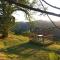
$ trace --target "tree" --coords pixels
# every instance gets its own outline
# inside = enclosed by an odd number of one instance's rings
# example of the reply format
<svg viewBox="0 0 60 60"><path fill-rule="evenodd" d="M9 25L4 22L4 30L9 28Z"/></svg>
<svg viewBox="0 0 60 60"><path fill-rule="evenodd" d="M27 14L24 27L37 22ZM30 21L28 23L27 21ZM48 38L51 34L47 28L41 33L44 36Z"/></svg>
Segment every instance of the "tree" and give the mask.
<svg viewBox="0 0 60 60"><path fill-rule="evenodd" d="M10 3L10 4L14 4L21 7L31 10L39 12L44 13L55 16L60 17L60 14L58 14L51 12L42 10L38 8L34 8L25 4L22 4L18 2L17 4L16 0L4 0L6 1Z"/></svg>
<svg viewBox="0 0 60 60"><path fill-rule="evenodd" d="M5 1L3 0L1 0L0 3L0 34L2 34L1 38L4 38L8 36L8 32L10 27L12 24L13 22L14 24L15 18L12 16L11 15L14 10L14 8Z"/></svg>
<svg viewBox="0 0 60 60"><path fill-rule="evenodd" d="M2 37L3 38L8 37L8 32L13 23L15 23L15 19L12 15L13 12L19 9L19 10L24 11L27 15L27 10L21 7L17 6L14 4L8 3L12 1L8 0L10 1L8 2L5 0L0 0L0 34L2 34L1 38ZM30 2L27 0L14 0L15 2L19 2L23 4L28 4L29 6Z"/></svg>
<svg viewBox="0 0 60 60"><path fill-rule="evenodd" d="M37 9L36 8L35 9L33 5L35 5L36 2L37 2L37 0L32 0L32 2L30 2L30 0L0 0L0 18L2 19L0 20L0 26L2 26L0 28L1 31L0 32L2 34L2 37L7 37L8 36L8 31L9 31L10 27L12 25L12 23L14 23L15 18L11 15L15 10L20 10L25 12L28 19L30 21L30 23L33 23L31 22L30 10L29 9L32 9L32 10L38 11L38 10L41 11L41 10ZM42 12L45 12L46 13L45 11L42 11ZM51 12L50 14L52 14ZM16 3L16 2L18 2ZM41 7L39 6L39 7ZM28 8L26 9L26 8ZM48 12L47 13L48 13ZM33 25L34 25L34 24Z"/></svg>
<svg viewBox="0 0 60 60"><path fill-rule="evenodd" d="M2 34L2 36L0 37L4 38L8 36L8 32L10 27L11 27L12 23L16 22L15 21L15 18L12 16L11 15L14 10L14 8L6 2L3 0L0 1L1 2L0 5L1 12L0 13L0 20L1 18L0 23L0 34Z"/></svg>

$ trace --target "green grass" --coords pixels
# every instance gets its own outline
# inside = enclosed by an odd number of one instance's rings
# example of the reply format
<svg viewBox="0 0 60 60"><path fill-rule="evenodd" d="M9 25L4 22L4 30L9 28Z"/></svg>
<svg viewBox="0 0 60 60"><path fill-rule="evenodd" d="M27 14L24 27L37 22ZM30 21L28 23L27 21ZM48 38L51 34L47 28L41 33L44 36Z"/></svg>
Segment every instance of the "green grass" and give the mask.
<svg viewBox="0 0 60 60"><path fill-rule="evenodd" d="M35 44L33 44L29 42L29 38L28 37L20 36L13 36L11 37L6 39L2 41L1 39L0 43L0 47L1 46L4 48L0 48L0 52L1 50L0 55L0 59L2 55L3 58L2 59L4 58L6 60L60 60L60 54L55 51L58 51L60 49L57 44L57 48L55 45L52 45L45 47ZM59 46L60 46L60 45L59 44ZM54 47L51 47L52 46ZM56 48L55 49L55 47L56 47ZM52 48L53 48L53 49L52 50Z"/></svg>
<svg viewBox="0 0 60 60"><path fill-rule="evenodd" d="M9 35L9 37L4 39L0 39L0 49L3 48L3 49L9 47L18 45L29 41L29 38L24 36L18 35L20 36L14 35Z"/></svg>
<svg viewBox="0 0 60 60"><path fill-rule="evenodd" d="M35 45L31 43L24 43L24 44L11 47L6 49L5 52L5 53L9 59L13 60L17 60L18 57L18 60L58 60L58 59L60 55L55 52L47 50L43 47Z"/></svg>
<svg viewBox="0 0 60 60"><path fill-rule="evenodd" d="M56 53L52 52L53 53L49 53L49 56L50 60L58 60L58 55Z"/></svg>

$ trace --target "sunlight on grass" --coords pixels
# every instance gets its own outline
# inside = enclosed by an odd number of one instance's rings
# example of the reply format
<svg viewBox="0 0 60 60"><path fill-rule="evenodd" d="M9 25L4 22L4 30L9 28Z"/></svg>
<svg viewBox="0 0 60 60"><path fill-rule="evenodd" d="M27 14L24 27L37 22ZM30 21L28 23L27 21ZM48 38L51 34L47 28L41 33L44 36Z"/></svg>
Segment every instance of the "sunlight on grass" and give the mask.
<svg viewBox="0 0 60 60"><path fill-rule="evenodd" d="M8 56L3 52L0 52L0 60L8 60Z"/></svg>
<svg viewBox="0 0 60 60"><path fill-rule="evenodd" d="M8 38L2 40L2 39L0 39L0 50L1 48L5 49L5 52L2 52L0 53L0 59L2 57L3 59L5 59L5 60L58 60L58 56L60 60L60 55L56 53L55 53L55 51L53 51L53 50L59 50L60 49L60 45L53 44L46 47L43 47L35 44L37 44L29 43L29 38L27 36L22 36L22 35L13 35L11 34L8 36ZM48 48L48 50L44 48ZM50 51L50 50L52 50ZM52 52L51 52L52 51ZM0 60L1 60L1 59Z"/></svg>
<svg viewBox="0 0 60 60"><path fill-rule="evenodd" d="M29 40L29 38L21 35L17 36L19 35L13 35L11 34L7 37L9 38L1 39L0 42L0 49L3 48L9 47L17 45L28 42Z"/></svg>
<svg viewBox="0 0 60 60"><path fill-rule="evenodd" d="M53 45L49 45L48 48L52 50L60 50L60 45L58 44L51 44Z"/></svg>
<svg viewBox="0 0 60 60"><path fill-rule="evenodd" d="M0 49L5 47L3 42L1 40L0 43Z"/></svg>
<svg viewBox="0 0 60 60"><path fill-rule="evenodd" d="M49 59L52 60L58 60L58 58L57 54L56 54L52 52L53 53L49 53Z"/></svg>

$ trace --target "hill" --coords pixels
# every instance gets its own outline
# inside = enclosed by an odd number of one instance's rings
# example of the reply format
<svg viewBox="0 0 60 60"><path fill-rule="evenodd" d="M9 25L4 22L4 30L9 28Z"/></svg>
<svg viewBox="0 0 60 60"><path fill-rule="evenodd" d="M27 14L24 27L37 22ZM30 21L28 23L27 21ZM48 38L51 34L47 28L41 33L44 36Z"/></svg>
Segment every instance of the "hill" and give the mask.
<svg viewBox="0 0 60 60"><path fill-rule="evenodd" d="M16 33L17 34L21 34L26 32L30 30L30 28L31 26L33 30L34 28L36 30L38 28L43 30L41 31L48 30L46 31L50 30L48 31L54 31L51 33L55 36L60 37L60 29L55 28L55 26L49 21L37 20L39 21L32 21L33 23L31 24L34 24L33 28L32 26L28 25L31 23L28 22L16 22L14 28L13 26L12 31ZM57 22L54 23L59 27L60 25L58 20ZM40 31L40 30L39 29L39 31Z"/></svg>

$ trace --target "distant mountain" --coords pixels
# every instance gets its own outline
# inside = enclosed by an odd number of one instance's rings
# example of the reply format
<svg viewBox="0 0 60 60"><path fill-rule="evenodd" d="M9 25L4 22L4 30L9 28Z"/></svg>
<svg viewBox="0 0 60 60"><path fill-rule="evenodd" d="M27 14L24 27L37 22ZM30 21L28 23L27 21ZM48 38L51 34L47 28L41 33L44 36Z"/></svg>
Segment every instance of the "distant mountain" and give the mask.
<svg viewBox="0 0 60 60"><path fill-rule="evenodd" d="M60 21L55 21L57 22L53 22L60 28Z"/></svg>
<svg viewBox="0 0 60 60"><path fill-rule="evenodd" d="M36 21L32 21L36 27L47 28L51 28L56 26L52 25L54 24L48 21L38 20ZM29 28L30 24L29 26L29 22L16 22L16 26L19 28ZM60 22L58 21L59 22L54 22L59 28L60 26Z"/></svg>
<svg viewBox="0 0 60 60"><path fill-rule="evenodd" d="M37 20L39 21L34 21L34 23L35 23L37 27L45 28L49 28L54 27L52 23L48 21Z"/></svg>
<svg viewBox="0 0 60 60"><path fill-rule="evenodd" d="M17 34L20 34L29 30L29 25L28 27L29 24L25 22L16 22L14 26L11 30Z"/></svg>
<svg viewBox="0 0 60 60"><path fill-rule="evenodd" d="M52 34L56 36L60 36L60 29L55 28L55 27L51 22L47 21L37 20L39 21L32 21L36 29L37 26L38 28L42 29L46 30L44 29L49 29L53 30L53 33ZM29 30L30 28L29 22L16 22L15 26L14 27L13 29L12 27L12 31L16 32L20 34L23 32L25 32ZM59 28L60 26L60 22L55 22L55 23ZM33 28L33 27L32 26L32 28Z"/></svg>

